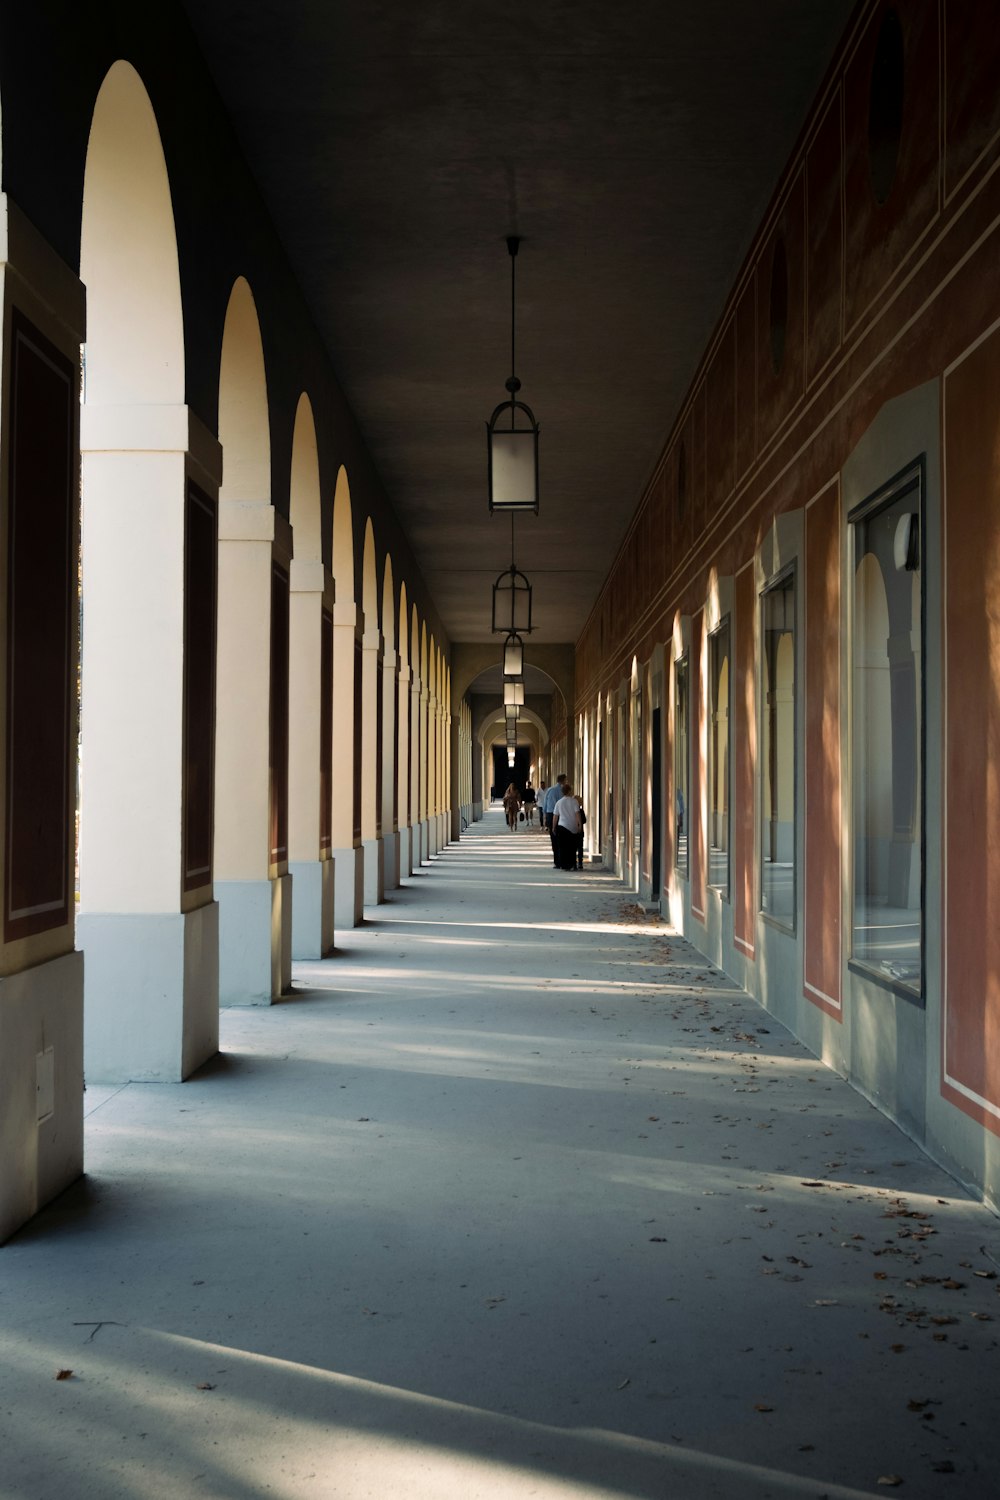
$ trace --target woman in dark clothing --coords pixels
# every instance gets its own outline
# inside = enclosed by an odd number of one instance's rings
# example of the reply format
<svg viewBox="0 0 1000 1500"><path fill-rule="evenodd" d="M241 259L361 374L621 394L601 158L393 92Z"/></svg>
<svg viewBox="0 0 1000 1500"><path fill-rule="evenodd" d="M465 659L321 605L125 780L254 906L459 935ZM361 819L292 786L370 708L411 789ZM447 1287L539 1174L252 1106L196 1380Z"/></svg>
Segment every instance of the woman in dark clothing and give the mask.
<svg viewBox="0 0 1000 1500"><path fill-rule="evenodd" d="M577 841L582 826L579 801L572 795L572 787L567 783L564 787L562 796L556 804L552 814L553 820L555 861L557 868L565 870L575 870Z"/></svg>

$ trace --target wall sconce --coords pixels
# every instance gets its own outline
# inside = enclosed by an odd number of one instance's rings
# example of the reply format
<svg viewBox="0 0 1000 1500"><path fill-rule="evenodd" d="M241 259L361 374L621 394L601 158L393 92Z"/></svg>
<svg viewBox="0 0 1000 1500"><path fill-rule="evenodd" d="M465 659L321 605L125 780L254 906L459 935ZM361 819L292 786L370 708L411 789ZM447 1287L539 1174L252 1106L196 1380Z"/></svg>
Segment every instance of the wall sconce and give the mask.
<svg viewBox="0 0 1000 1500"><path fill-rule="evenodd" d="M538 511L538 424L530 408L516 398L522 384L515 375L516 293L515 267L520 239L511 235L506 239L511 265L511 375L504 384L510 398L498 404L487 424L488 442L488 490L490 511ZM497 427L498 421L509 412L510 426Z"/></svg>

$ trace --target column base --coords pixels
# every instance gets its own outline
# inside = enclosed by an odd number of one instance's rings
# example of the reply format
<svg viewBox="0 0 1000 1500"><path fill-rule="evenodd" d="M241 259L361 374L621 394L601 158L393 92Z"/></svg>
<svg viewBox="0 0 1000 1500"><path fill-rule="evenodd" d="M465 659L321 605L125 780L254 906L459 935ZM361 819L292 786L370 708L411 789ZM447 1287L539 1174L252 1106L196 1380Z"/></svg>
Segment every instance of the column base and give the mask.
<svg viewBox="0 0 1000 1500"><path fill-rule="evenodd" d="M72 953L0 979L0 1245L83 1172L83 985L84 961L81 953Z"/></svg>
<svg viewBox="0 0 1000 1500"><path fill-rule="evenodd" d="M289 873L292 877L292 957L296 960L320 960L328 954L334 945L334 904L335 888L333 859L296 862L289 863Z"/></svg>
<svg viewBox="0 0 1000 1500"><path fill-rule="evenodd" d="M338 930L351 929L359 925L363 919L364 895L364 863L362 848L351 847L332 851L335 865L335 925Z"/></svg>
<svg viewBox="0 0 1000 1500"><path fill-rule="evenodd" d="M85 1068L91 1082L120 1083L132 1081L178 1082L218 1052L219 1025L220 909L215 901L189 912L144 914L82 913L76 921L76 942L85 954L86 982Z"/></svg>
<svg viewBox="0 0 1000 1500"><path fill-rule="evenodd" d="M271 879L248 881L218 881L215 887L220 909L220 1005L227 1006L269 1005L289 987L291 978L292 876L285 875Z"/></svg>
<svg viewBox="0 0 1000 1500"><path fill-rule="evenodd" d="M382 838L363 840L362 852L364 871L364 906L374 906L384 902L384 842Z"/></svg>

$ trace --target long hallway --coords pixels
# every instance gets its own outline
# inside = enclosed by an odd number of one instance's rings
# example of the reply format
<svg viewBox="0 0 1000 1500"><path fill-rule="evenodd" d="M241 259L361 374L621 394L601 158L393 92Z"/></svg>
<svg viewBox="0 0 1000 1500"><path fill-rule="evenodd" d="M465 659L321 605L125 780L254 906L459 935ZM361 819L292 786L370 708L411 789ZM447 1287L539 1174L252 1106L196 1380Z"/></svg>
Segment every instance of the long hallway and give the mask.
<svg viewBox="0 0 1000 1500"><path fill-rule="evenodd" d="M281 1005L225 1011L221 1057L186 1084L89 1089L86 1177L12 1240L0 1263L2 1494L8 1500L295 1496L423 1500L570 1496L719 1497L991 1494L1000 1457L996 1388L1000 1235L996 1221L867 1103L604 873L553 871L544 834L507 831L497 809L371 911L334 960L297 966L293 994Z"/></svg>

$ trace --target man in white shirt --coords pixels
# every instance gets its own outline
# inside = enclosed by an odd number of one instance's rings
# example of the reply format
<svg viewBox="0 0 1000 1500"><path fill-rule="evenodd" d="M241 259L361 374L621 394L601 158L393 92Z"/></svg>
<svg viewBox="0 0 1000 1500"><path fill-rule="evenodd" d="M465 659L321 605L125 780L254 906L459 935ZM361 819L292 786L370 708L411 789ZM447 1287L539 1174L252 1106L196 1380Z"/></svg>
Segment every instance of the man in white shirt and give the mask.
<svg viewBox="0 0 1000 1500"><path fill-rule="evenodd" d="M549 832L553 850L553 863L557 867L555 851L555 836L553 818L553 812L557 802L564 795L565 773L559 773L555 783L546 790L545 796L542 806L543 821Z"/></svg>
<svg viewBox="0 0 1000 1500"><path fill-rule="evenodd" d="M581 827L580 804L572 793L572 786L565 782L562 789L563 794L556 803L553 811L554 847L555 867L564 870L576 870L576 846Z"/></svg>

